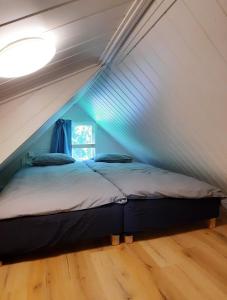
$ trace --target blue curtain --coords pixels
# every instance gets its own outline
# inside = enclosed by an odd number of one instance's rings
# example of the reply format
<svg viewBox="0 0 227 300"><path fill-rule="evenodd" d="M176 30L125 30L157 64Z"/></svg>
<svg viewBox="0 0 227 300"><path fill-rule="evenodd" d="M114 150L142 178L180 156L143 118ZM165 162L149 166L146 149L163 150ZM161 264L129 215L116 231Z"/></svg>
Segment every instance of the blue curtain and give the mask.
<svg viewBox="0 0 227 300"><path fill-rule="evenodd" d="M54 153L64 153L71 156L72 155L71 138L71 120L69 120L59 119L55 124L55 125L52 138L51 148L51 152Z"/></svg>

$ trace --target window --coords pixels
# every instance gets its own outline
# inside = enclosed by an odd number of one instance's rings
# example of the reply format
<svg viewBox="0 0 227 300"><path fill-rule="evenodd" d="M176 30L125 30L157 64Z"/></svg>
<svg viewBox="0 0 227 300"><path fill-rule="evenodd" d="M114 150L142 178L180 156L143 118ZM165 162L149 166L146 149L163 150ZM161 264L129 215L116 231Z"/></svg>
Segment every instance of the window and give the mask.
<svg viewBox="0 0 227 300"><path fill-rule="evenodd" d="M72 123L72 156L78 161L87 160L92 158L95 154L95 139L94 128L93 124L84 124Z"/></svg>

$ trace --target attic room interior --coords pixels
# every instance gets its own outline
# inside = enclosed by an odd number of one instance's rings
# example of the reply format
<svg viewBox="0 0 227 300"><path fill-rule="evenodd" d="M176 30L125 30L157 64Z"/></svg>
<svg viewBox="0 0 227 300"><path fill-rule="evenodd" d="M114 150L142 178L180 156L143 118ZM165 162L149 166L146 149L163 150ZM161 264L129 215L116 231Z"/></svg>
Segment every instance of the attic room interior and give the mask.
<svg viewBox="0 0 227 300"><path fill-rule="evenodd" d="M223 300L227 299L227 143L226 133L227 89L227 0L0 0L0 300L126 300Z"/></svg>

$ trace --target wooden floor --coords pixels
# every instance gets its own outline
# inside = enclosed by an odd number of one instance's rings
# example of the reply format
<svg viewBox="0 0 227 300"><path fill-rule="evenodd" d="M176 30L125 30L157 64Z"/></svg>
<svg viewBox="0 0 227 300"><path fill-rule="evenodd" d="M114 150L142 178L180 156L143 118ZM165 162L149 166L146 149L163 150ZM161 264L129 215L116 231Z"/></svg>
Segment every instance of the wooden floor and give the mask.
<svg viewBox="0 0 227 300"><path fill-rule="evenodd" d="M223 217L216 229L212 230L200 227L192 228L186 232L163 233L158 235L151 235L136 241L132 244L122 244L118 246L103 246L87 250L82 250L72 253L48 258L5 265L0 268L0 300L86 300L102 300L107 299L112 300L131 299L146 300L166 299L182 300L187 299L191 300L202 299L207 300L212 299L216 300L227 299L227 218Z"/></svg>

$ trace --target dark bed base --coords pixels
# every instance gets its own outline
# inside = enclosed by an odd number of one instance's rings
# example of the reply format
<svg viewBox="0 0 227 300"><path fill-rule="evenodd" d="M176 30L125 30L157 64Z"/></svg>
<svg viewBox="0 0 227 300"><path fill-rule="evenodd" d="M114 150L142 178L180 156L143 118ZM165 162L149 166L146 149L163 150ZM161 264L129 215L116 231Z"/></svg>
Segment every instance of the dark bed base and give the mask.
<svg viewBox="0 0 227 300"><path fill-rule="evenodd" d="M112 244L117 244L118 235L120 235L123 231L123 206L119 204L111 204L100 207L78 211L60 213L56 214L39 216L23 217L5 220L0 221L0 260L10 259L11 258L38 253L41 253L47 250L55 250L67 248L71 246L75 246L81 240L101 238L110 235L115 235L112 240Z"/></svg>
<svg viewBox="0 0 227 300"><path fill-rule="evenodd" d="M22 217L0 221L0 261L32 254L40 254L46 251L71 248L70 246L75 247L79 241L83 240L100 238L105 236L112 235L112 245L119 244L119 238L120 234L125 234L125 241L129 243L133 241L133 234L135 233L148 231L155 228L167 228L178 225L185 224L202 220L210 220L209 227L215 226L215 219L219 214L220 198L191 199L185 199L163 198L165 199L141 200L129 200L125 205L115 204L111 204L100 207L78 211L61 213L43 216Z"/></svg>
<svg viewBox="0 0 227 300"><path fill-rule="evenodd" d="M212 219L218 217L219 213L220 199L218 198L190 199L166 198L161 199L145 200L130 200L125 204L124 209L124 232L126 235L141 232L147 231L156 228L167 228L173 226L204 220Z"/></svg>

